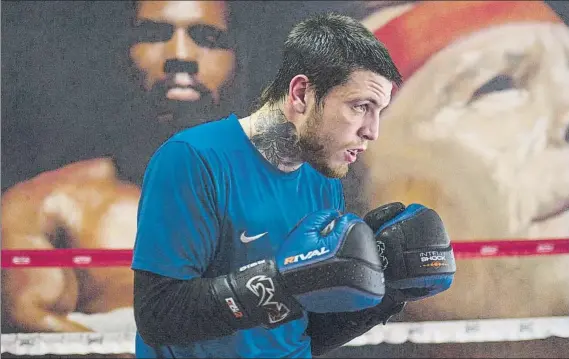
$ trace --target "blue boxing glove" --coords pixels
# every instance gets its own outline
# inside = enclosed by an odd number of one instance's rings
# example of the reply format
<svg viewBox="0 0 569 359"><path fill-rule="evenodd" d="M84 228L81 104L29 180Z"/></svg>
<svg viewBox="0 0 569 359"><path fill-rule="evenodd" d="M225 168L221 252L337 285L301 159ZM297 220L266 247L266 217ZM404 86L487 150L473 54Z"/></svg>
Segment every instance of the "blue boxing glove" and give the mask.
<svg viewBox="0 0 569 359"><path fill-rule="evenodd" d="M232 319L232 324L237 330L259 325L272 328L303 316L305 311L318 313L335 312L351 312L375 306L381 302L385 291L385 284L381 261L376 248L376 242L373 231L362 219L353 214L341 214L335 210L323 210L310 214L304 218L292 229L273 258L269 258L246 265L227 275L216 278L212 290L219 303L227 303L227 317Z"/></svg>
<svg viewBox="0 0 569 359"><path fill-rule="evenodd" d="M291 232L276 255L276 264L289 292L301 305L307 311L319 313L354 311L374 306L381 302L385 290L383 273L372 230L360 217L350 213L342 215L336 210L314 212L304 218Z"/></svg>
<svg viewBox="0 0 569 359"><path fill-rule="evenodd" d="M412 204L405 208L403 204L396 202L379 207L369 212L364 219L374 232L377 241L378 251L382 260L385 273L386 287L393 300L402 302L420 300L437 294L449 289L453 281L456 270L456 265L450 240L441 218L435 211L419 204Z"/></svg>

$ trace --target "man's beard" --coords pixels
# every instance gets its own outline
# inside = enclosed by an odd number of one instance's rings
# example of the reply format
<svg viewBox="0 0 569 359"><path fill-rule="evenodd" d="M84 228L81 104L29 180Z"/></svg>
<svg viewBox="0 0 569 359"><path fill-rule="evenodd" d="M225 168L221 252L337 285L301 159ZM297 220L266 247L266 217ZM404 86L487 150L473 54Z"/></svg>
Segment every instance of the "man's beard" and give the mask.
<svg viewBox="0 0 569 359"><path fill-rule="evenodd" d="M313 114L308 118L304 131L299 134L299 143L302 153L302 157L305 162L309 163L312 167L323 175L330 178L343 178L347 175L349 168L347 163L331 166L329 161L332 156L330 149L326 144L334 144L334 140L322 134L323 117L319 110L314 110Z"/></svg>
<svg viewBox="0 0 569 359"><path fill-rule="evenodd" d="M163 82L155 85L152 89L145 94L151 117L156 119L157 122L178 129L190 127L214 120L224 115L220 110L220 105L215 101L211 92L202 85L195 88L200 94L200 99L196 101L189 101L171 100L166 98L166 94L168 89Z"/></svg>
<svg viewBox="0 0 569 359"><path fill-rule="evenodd" d="M119 116L113 134L117 136L112 153L122 178L140 184L150 157L168 138L181 131L204 123L214 121L228 115L222 111L228 107L214 103L211 93L206 90L200 92L201 96L200 100L193 102L174 101L166 99L165 86L156 86L150 91L145 91L138 85L127 94L123 113Z"/></svg>

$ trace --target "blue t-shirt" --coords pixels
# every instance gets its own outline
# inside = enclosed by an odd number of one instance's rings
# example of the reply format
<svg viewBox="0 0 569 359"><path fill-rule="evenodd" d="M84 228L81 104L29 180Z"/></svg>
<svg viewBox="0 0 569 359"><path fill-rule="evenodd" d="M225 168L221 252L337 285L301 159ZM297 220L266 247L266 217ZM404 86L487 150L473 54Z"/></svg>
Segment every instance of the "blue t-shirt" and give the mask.
<svg viewBox="0 0 569 359"><path fill-rule="evenodd" d="M173 136L156 151L149 163L144 177L138 215L138 226L132 268L180 279L186 279L224 275L242 266L274 255L289 231L307 214L317 210L334 208L344 212L344 199L340 180L326 178L306 163L292 173L282 172L268 162L252 144L233 114L226 118L185 130ZM264 357L311 357L310 339L305 333L308 315L303 318L289 322L270 330L259 327L236 332L232 335L194 343L187 347L170 346L176 357ZM136 357L154 358L157 354L136 335Z"/></svg>

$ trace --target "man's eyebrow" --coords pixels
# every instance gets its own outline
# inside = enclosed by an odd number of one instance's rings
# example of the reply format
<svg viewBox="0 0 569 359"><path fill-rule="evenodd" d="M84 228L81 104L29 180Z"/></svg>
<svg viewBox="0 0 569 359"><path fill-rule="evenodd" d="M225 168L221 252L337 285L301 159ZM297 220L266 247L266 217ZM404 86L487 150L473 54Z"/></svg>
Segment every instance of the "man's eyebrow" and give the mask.
<svg viewBox="0 0 569 359"><path fill-rule="evenodd" d="M135 24L137 26L165 26L174 27L171 23L165 21L155 20L147 18L136 19ZM195 23L197 24L191 24L186 27L193 28L197 27L206 28L211 30L215 30L221 32L229 32L221 27L213 24Z"/></svg>
<svg viewBox="0 0 569 359"><path fill-rule="evenodd" d="M136 19L135 24L137 26L172 26L172 25L166 22L161 21L157 21L150 19L146 18L142 18L140 19Z"/></svg>
<svg viewBox="0 0 569 359"><path fill-rule="evenodd" d="M374 104L377 107L383 110L387 109L390 105L391 103L392 102L388 100L386 104L385 101L378 102L375 98L368 98L368 100Z"/></svg>
<svg viewBox="0 0 569 359"><path fill-rule="evenodd" d="M207 24L197 23L198 24L193 24L188 26L188 28L198 28L216 31L223 33L228 33L228 30L216 25L211 24Z"/></svg>
<svg viewBox="0 0 569 359"><path fill-rule="evenodd" d="M375 106L378 107L382 107L382 106L374 97L366 96L368 97L359 98L354 100L354 102L366 101L371 103Z"/></svg>
<svg viewBox="0 0 569 359"><path fill-rule="evenodd" d="M380 107L380 105L376 99L374 98L369 97L365 99L370 102L376 106L376 107Z"/></svg>

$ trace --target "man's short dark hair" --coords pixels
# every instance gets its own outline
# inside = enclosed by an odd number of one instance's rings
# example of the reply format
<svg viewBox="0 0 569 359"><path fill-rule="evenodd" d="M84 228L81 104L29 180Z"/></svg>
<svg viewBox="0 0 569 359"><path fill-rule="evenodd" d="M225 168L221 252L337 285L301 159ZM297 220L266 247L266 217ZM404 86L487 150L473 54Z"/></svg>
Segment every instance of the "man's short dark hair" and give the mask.
<svg viewBox="0 0 569 359"><path fill-rule="evenodd" d="M311 17L295 25L289 34L284 44L283 57L281 65L275 78L263 92L259 102L261 106L267 103L274 103L280 101L287 95L290 82L295 75L302 74L306 75L314 91L317 105L321 105L323 99L332 88L346 82L355 70L368 70L383 76L398 86L402 84L402 77L392 60L385 46L367 29L358 21L350 17L333 13L327 13Z"/></svg>

